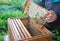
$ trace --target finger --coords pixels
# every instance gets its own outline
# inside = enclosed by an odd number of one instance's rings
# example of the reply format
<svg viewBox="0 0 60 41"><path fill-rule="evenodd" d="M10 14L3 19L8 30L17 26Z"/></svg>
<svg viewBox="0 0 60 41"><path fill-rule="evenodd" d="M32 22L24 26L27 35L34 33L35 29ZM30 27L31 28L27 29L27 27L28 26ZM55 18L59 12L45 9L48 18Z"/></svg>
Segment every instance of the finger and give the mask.
<svg viewBox="0 0 60 41"><path fill-rule="evenodd" d="M50 18L46 18L46 21L51 21L51 19Z"/></svg>
<svg viewBox="0 0 60 41"><path fill-rule="evenodd" d="M53 16L52 15L49 15L45 18L52 18Z"/></svg>
<svg viewBox="0 0 60 41"><path fill-rule="evenodd" d="M52 20L48 18L47 17L45 21L48 22Z"/></svg>
<svg viewBox="0 0 60 41"><path fill-rule="evenodd" d="M52 22L53 20L50 18L46 18L45 22L46 21L48 23Z"/></svg>
<svg viewBox="0 0 60 41"><path fill-rule="evenodd" d="M50 13L53 15L56 13L52 10L50 10Z"/></svg>
<svg viewBox="0 0 60 41"><path fill-rule="evenodd" d="M45 22L46 21L48 23L53 22L55 20L52 16L52 18L46 18Z"/></svg>

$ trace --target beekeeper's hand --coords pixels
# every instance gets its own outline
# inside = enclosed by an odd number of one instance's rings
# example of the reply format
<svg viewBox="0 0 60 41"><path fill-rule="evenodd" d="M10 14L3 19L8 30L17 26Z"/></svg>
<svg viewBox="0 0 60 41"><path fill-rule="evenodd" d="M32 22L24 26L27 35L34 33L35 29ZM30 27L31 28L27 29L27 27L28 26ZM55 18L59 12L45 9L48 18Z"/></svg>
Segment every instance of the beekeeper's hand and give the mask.
<svg viewBox="0 0 60 41"><path fill-rule="evenodd" d="M53 10L51 10L50 9L49 14L46 18L45 21L48 23L55 21L57 18L57 16Z"/></svg>

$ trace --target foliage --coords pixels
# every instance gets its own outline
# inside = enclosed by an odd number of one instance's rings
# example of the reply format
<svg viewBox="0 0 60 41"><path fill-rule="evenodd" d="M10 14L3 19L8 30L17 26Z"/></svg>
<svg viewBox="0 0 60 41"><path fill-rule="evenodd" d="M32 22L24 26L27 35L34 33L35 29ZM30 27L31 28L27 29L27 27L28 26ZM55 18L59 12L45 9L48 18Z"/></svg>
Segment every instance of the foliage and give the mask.
<svg viewBox="0 0 60 41"><path fill-rule="evenodd" d="M24 15L21 11L14 11L10 12L6 11L4 12L1 14L0 13L0 18L3 19L7 20L5 19L10 18L15 18L13 17L20 18L24 18L28 16Z"/></svg>
<svg viewBox="0 0 60 41"><path fill-rule="evenodd" d="M43 0L41 0L32 0L35 2L39 2Z"/></svg>
<svg viewBox="0 0 60 41"><path fill-rule="evenodd" d="M0 4L3 5L4 5L9 6L12 10L13 8L16 9L23 10L25 2L25 0L0 0ZM2 6L4 7L6 6Z"/></svg>
<svg viewBox="0 0 60 41"><path fill-rule="evenodd" d="M0 35L0 41L5 41L3 40L4 36L2 35Z"/></svg>
<svg viewBox="0 0 60 41"><path fill-rule="evenodd" d="M10 4L12 0L0 0L0 4Z"/></svg>
<svg viewBox="0 0 60 41"><path fill-rule="evenodd" d="M52 31L53 33L53 41L60 41L60 37L59 33L57 29L56 29Z"/></svg>
<svg viewBox="0 0 60 41"><path fill-rule="evenodd" d="M4 41L3 38L4 40L4 35L6 35L6 33L2 31L0 34L0 41Z"/></svg>
<svg viewBox="0 0 60 41"><path fill-rule="evenodd" d="M7 30L6 26L7 22L8 21L4 20L0 19L0 34L2 31L6 32Z"/></svg>
<svg viewBox="0 0 60 41"><path fill-rule="evenodd" d="M13 0L12 3L12 8L16 8L22 10L23 10L25 2L25 0Z"/></svg>

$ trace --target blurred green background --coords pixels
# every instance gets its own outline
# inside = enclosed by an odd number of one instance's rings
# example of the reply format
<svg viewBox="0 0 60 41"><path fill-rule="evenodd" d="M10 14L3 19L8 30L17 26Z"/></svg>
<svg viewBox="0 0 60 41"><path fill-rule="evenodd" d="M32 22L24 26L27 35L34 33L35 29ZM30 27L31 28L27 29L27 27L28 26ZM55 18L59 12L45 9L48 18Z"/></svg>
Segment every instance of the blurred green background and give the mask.
<svg viewBox="0 0 60 41"><path fill-rule="evenodd" d="M8 34L7 32L8 30L7 23L7 19L10 18L26 18L27 16L22 13L24 6L26 0L0 0L0 41L4 41L4 36ZM60 38L59 33L56 29L51 32L53 32L53 36L55 40L52 41L60 41ZM32 0L35 2L39 2L41 0Z"/></svg>

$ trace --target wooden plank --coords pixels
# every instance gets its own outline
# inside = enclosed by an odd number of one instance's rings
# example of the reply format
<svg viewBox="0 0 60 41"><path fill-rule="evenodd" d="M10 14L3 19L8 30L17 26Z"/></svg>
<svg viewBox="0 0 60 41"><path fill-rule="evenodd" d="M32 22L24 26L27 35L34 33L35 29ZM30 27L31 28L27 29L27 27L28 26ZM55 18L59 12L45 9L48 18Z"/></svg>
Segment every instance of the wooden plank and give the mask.
<svg viewBox="0 0 60 41"><path fill-rule="evenodd" d="M21 40L22 39L15 25L13 21L13 19L11 19L11 23L14 28L12 29L15 29L15 32L18 40Z"/></svg>
<svg viewBox="0 0 60 41"><path fill-rule="evenodd" d="M25 38L22 32L17 23L15 19L13 19L15 25L18 30L20 35L22 39L26 39Z"/></svg>
<svg viewBox="0 0 60 41"><path fill-rule="evenodd" d="M32 0L26 0L25 6L23 12L25 15L27 12L28 8L31 1Z"/></svg>
<svg viewBox="0 0 60 41"><path fill-rule="evenodd" d="M18 20L20 23L24 28L23 28L27 34L30 39L32 37L26 28L23 24L19 18Z"/></svg>
<svg viewBox="0 0 60 41"><path fill-rule="evenodd" d="M16 18L16 21L19 26L19 27L24 35L25 38L28 38L24 30L23 29L23 28L18 20Z"/></svg>
<svg viewBox="0 0 60 41"><path fill-rule="evenodd" d="M10 37L10 41L14 41L16 39L16 35L11 26L13 26L11 24L10 17L8 20L8 24L9 28L8 29ZM14 34L15 34L15 35L14 36Z"/></svg>
<svg viewBox="0 0 60 41"><path fill-rule="evenodd" d="M9 19L10 24L9 22L10 28L12 33L10 33L14 36L11 37L14 37L14 41L16 41L22 38L18 36L20 35L19 34L16 28L12 19Z"/></svg>
<svg viewBox="0 0 60 41"><path fill-rule="evenodd" d="M30 38L29 37L31 38L31 36L25 27L20 20L20 19L17 20L16 18L16 20L18 24L22 30L26 38Z"/></svg>
<svg viewBox="0 0 60 41"><path fill-rule="evenodd" d="M15 38L14 37L11 31L10 27L8 27L8 33L10 40L10 41L14 41Z"/></svg>

